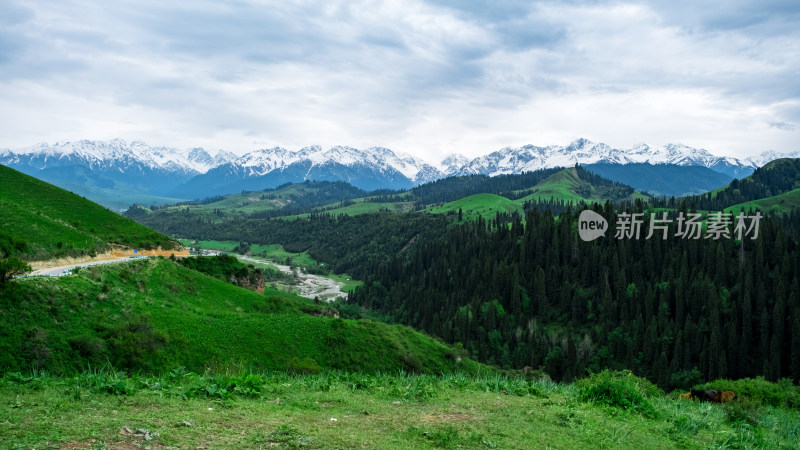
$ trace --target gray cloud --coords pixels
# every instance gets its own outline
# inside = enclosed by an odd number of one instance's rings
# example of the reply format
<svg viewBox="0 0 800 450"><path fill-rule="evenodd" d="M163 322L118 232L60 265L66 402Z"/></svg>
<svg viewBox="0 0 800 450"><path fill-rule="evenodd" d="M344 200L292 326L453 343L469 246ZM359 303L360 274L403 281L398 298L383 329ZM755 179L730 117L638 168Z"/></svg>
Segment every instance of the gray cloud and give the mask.
<svg viewBox="0 0 800 450"><path fill-rule="evenodd" d="M793 124L785 122L770 122L769 124L770 128L775 128L780 130L793 131L797 128L793 125Z"/></svg>

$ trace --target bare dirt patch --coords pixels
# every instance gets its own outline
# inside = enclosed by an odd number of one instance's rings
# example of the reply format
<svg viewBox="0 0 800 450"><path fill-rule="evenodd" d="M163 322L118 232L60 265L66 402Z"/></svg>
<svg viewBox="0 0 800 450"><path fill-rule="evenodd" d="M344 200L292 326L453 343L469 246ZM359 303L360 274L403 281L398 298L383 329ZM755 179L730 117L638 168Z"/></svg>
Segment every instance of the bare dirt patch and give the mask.
<svg viewBox="0 0 800 450"><path fill-rule="evenodd" d="M474 419L475 417L471 415L467 414L426 414L422 416L422 421L426 423L447 423L458 422L463 423L468 422Z"/></svg>
<svg viewBox="0 0 800 450"><path fill-rule="evenodd" d="M109 261L116 260L133 256L169 256L173 255L180 256L188 256L189 252L185 248L181 248L173 250L164 250L160 247L153 250L141 250L120 246L114 246L111 251L98 254L94 257L89 256L57 258L43 261L31 261L29 263L34 271L39 271L43 269L47 269L74 266L104 261Z"/></svg>
<svg viewBox="0 0 800 450"><path fill-rule="evenodd" d="M43 261L34 261L28 262L35 271L37 270L58 267L86 264L94 262L118 259L118 256L114 255L113 251L103 253L99 254L95 257L86 256L73 258L71 257L60 258Z"/></svg>
<svg viewBox="0 0 800 450"><path fill-rule="evenodd" d="M164 250L160 247L153 250L144 250L134 249L127 247L117 247L112 250L112 253L117 257L146 256L169 256L173 255L180 256L188 256L189 252L185 248L181 248L172 250Z"/></svg>

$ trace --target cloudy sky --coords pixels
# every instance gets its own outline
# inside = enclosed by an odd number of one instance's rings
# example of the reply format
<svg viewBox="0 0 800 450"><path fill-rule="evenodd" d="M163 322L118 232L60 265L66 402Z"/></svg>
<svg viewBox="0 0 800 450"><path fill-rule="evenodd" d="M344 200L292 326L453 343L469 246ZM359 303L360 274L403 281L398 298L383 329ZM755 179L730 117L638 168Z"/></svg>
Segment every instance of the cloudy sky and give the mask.
<svg viewBox="0 0 800 450"><path fill-rule="evenodd" d="M435 161L454 151L473 157L507 146L565 144L580 137L622 148L642 142L655 146L672 142L705 148L717 155L749 156L767 150L800 151L800 3L795 0L626 2L578 1L561 3L505 0L299 1L3 0L0 4L0 148L69 140L122 138L166 146L220 148L238 153L278 145L293 150L310 145L382 146Z"/></svg>

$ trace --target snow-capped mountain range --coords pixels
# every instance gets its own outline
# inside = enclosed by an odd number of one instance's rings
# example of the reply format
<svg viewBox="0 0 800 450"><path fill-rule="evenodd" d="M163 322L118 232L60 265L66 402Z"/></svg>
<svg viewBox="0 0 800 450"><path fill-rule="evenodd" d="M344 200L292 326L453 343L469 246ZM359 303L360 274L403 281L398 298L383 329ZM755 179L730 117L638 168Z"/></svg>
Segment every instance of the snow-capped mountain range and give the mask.
<svg viewBox="0 0 800 450"><path fill-rule="evenodd" d="M84 140L76 142L57 143L53 145L42 143L32 146L12 150L8 149L0 150L0 163L11 166L25 165L41 170L58 167L80 165L93 170L102 170L110 168L121 171L138 170L164 171L170 173L194 175L205 173L212 168L236 159L237 155L221 150L213 157L201 147L183 151L166 147L152 147L138 140L128 143L120 138L108 141L94 141Z"/></svg>
<svg viewBox="0 0 800 450"><path fill-rule="evenodd" d="M430 163L409 155L398 154L387 148L375 147L366 149L338 146L326 149L315 145L292 151L280 147L256 150L240 156L221 150L212 154L201 148L185 149L153 147L139 141L128 143L120 139L106 141L83 141L36 145L24 148L0 150L0 164L7 165L55 184L72 189L89 184L94 189L138 189L151 196L190 199L241 191L271 188L283 183L310 180L343 180L363 189L370 190L382 188L403 189L448 176L479 174L494 176L576 164L624 164L639 163L702 167L740 179L767 162L782 157L800 157L800 152L789 154L765 152L756 157L741 159L713 155L706 150L675 144L656 147L640 144L628 149L613 148L605 144L579 139L567 145L507 147L473 159L458 155L451 155L437 163Z"/></svg>
<svg viewBox="0 0 800 450"><path fill-rule="evenodd" d="M594 143L585 139L579 139L566 146L555 146L541 147L530 145L519 147L507 147L484 156L473 159L453 173L460 175L483 174L492 176L516 173L554 167L567 167L577 164L616 164L647 163L652 165L667 164L703 167L738 178L749 175L757 168L772 160L783 157L800 157L800 152L789 154L781 154L774 152L765 152L758 156L744 159L715 156L703 149L697 149L679 144L670 144L660 147L651 147L645 144L639 144L629 149L616 149L602 143Z"/></svg>
<svg viewBox="0 0 800 450"><path fill-rule="evenodd" d="M416 184L429 181L426 174L437 169L424 162L409 155L398 155L386 148L377 147L361 150L350 147L338 146L325 150L319 146L310 146L295 152L278 147L250 152L235 160L227 161L231 166L231 170L239 171L248 176L263 176L276 170L283 171L297 163L310 162L312 167L334 164L350 167L358 165L365 165L383 173L395 171ZM440 172L434 172L436 176L441 177Z"/></svg>

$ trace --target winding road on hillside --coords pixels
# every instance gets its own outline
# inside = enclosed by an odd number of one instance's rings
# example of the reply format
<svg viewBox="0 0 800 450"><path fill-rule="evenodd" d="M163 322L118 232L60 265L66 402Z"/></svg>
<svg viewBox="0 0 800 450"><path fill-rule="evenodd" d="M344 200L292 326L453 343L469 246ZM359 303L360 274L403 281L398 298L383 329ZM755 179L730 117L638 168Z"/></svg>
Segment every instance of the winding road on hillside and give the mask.
<svg viewBox="0 0 800 450"><path fill-rule="evenodd" d="M27 275L21 277L47 276L60 276L69 275L74 268L85 267L130 261L149 257L151 256L133 256L131 257L126 257L92 262L66 265L62 266L38 269Z"/></svg>
<svg viewBox="0 0 800 450"><path fill-rule="evenodd" d="M241 260L256 264L268 265L276 268L283 273L291 275L298 280L298 285L292 286L298 290L298 295L312 299L316 297L328 302L347 297L347 293L341 290L342 284L326 277L304 273L299 270L295 270L288 266L279 264L272 261L255 258L247 256L235 255ZM134 256L84 263L80 263L48 268L38 269L27 275L22 276L19 278L43 276L62 276L69 275L74 268L85 267L131 261L152 256ZM206 251L208 256L213 256L220 253Z"/></svg>

